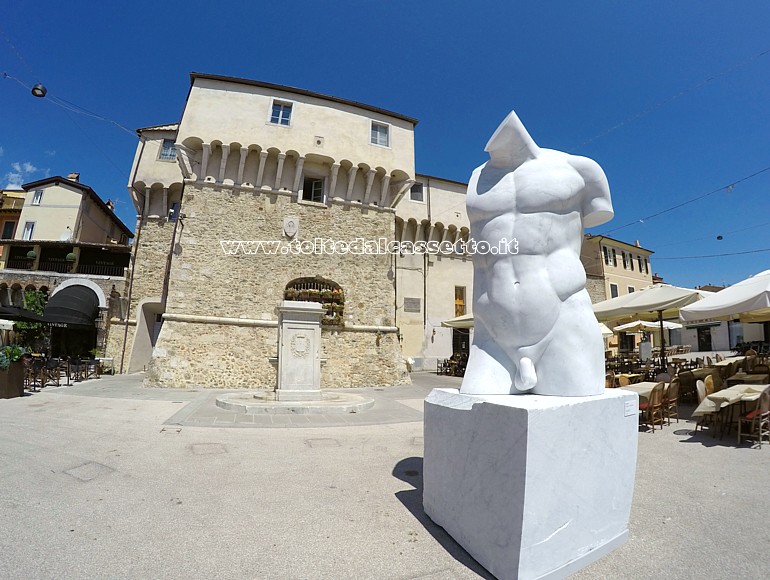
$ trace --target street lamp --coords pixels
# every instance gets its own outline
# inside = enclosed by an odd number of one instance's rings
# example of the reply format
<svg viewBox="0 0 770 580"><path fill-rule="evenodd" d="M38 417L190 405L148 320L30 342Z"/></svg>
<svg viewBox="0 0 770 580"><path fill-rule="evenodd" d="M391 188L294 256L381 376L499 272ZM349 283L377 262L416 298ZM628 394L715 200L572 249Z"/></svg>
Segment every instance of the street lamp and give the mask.
<svg viewBox="0 0 770 580"><path fill-rule="evenodd" d="M31 90L32 94L36 97L41 98L45 97L47 90L43 85L38 83L33 86Z"/></svg>

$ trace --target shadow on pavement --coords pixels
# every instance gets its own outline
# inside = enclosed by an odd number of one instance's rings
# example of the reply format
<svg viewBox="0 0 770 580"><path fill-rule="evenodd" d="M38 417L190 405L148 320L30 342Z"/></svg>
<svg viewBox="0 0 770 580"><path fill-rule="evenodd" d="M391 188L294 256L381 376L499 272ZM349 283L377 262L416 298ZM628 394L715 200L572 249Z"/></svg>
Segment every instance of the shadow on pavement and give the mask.
<svg viewBox="0 0 770 580"><path fill-rule="evenodd" d="M496 579L478 563L448 534L425 514L422 503L423 489L423 457L409 457L398 462L392 472L393 476L413 486L416 489L403 491L395 494L397 498L409 511L415 518L451 556L481 577L490 580Z"/></svg>

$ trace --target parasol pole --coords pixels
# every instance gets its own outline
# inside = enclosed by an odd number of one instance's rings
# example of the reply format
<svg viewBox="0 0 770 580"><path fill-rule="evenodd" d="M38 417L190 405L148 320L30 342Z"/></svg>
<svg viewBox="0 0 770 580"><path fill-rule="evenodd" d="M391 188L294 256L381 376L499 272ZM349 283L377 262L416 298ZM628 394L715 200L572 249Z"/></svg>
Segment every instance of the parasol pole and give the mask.
<svg viewBox="0 0 770 580"><path fill-rule="evenodd" d="M665 340L664 335L663 314L663 310L658 310L659 321L660 327L661 347L661 362L662 368L661 372L666 372L667 368L667 363L665 353Z"/></svg>

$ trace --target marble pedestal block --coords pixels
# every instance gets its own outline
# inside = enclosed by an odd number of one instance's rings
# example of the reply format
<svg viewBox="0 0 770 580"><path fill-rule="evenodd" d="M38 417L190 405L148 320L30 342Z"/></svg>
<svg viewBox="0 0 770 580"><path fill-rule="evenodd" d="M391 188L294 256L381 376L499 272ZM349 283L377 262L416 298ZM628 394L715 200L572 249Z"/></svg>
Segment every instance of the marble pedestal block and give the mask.
<svg viewBox="0 0 770 580"><path fill-rule="evenodd" d="M424 486L423 503L426 514L449 533L476 560L499 579L564 578L626 542L636 468L638 429L638 395L620 390L606 390L604 394L590 397L563 397L528 395L464 395L453 389L434 389L426 399L424 421Z"/></svg>
<svg viewBox="0 0 770 580"><path fill-rule="evenodd" d="M277 383L275 394L276 400L281 402L314 401L321 401L323 397L320 387L320 360L321 338L320 322L325 312L320 304L314 302L294 301L283 301L279 308L279 331L278 335L279 347Z"/></svg>

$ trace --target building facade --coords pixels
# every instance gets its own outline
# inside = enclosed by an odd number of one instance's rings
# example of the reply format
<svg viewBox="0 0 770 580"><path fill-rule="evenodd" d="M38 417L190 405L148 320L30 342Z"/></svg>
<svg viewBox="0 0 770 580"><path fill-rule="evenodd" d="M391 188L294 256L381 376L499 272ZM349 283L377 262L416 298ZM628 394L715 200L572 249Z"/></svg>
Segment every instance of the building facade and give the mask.
<svg viewBox="0 0 770 580"><path fill-rule="evenodd" d="M131 250L128 240L134 235L115 215L110 202L105 202L88 186L79 182L79 174L71 174L66 178L57 176L24 184L21 191L3 191L1 220L3 224L2 255L0 259L0 305L25 307L25 291L41 291L50 304L67 307L74 313L70 318L52 320L51 354L82 356L98 351L100 355L113 358L117 353L108 349L111 317L120 315L121 299L127 287L126 269L129 263Z"/></svg>

